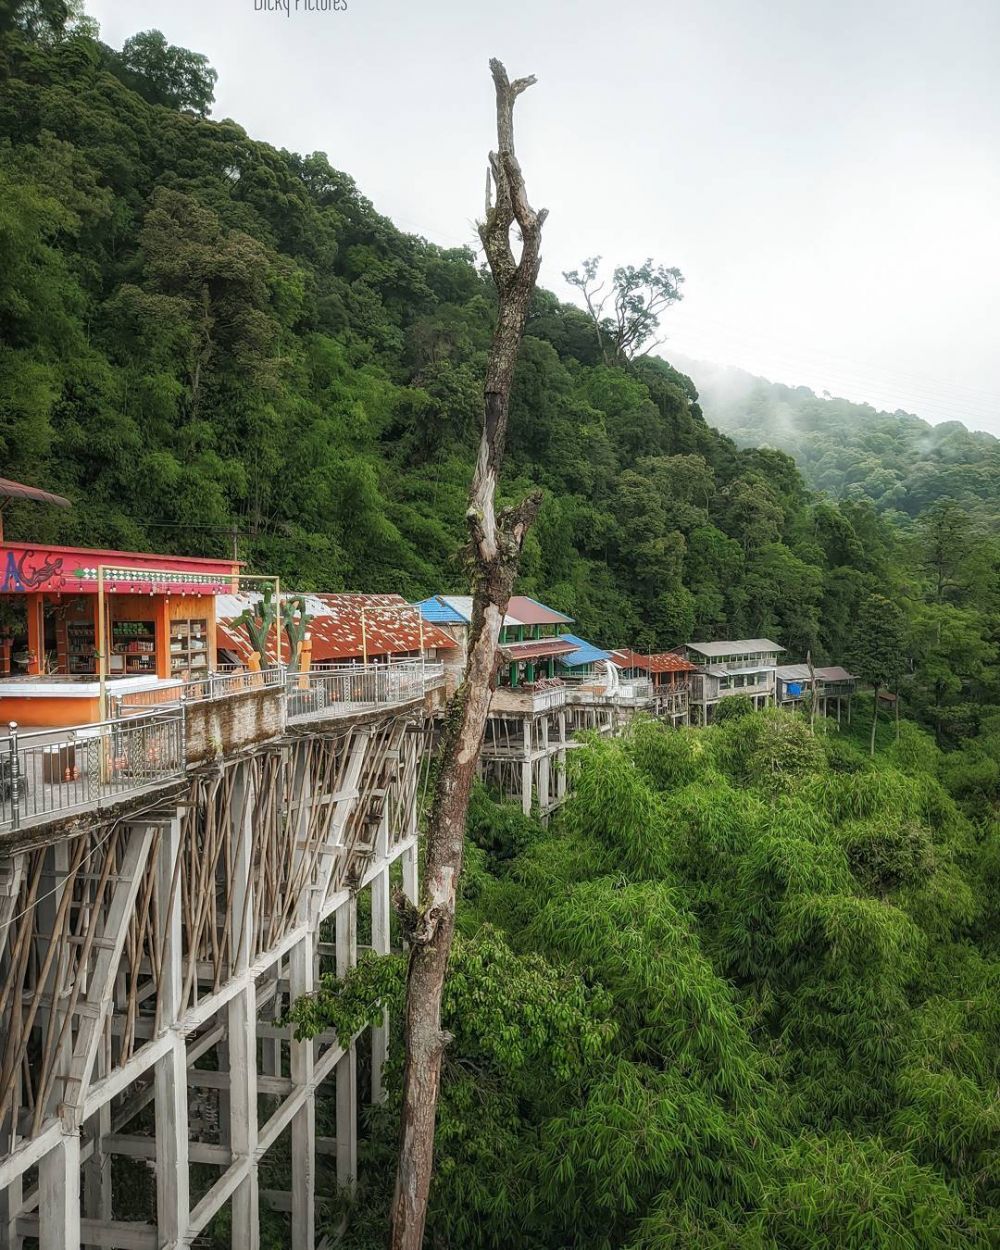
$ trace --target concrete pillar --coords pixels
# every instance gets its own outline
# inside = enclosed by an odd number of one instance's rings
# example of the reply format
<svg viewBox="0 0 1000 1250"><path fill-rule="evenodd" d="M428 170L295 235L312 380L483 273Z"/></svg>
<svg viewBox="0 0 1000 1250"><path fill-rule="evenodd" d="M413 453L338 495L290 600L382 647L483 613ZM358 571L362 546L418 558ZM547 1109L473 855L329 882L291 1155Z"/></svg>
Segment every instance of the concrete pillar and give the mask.
<svg viewBox="0 0 1000 1250"><path fill-rule="evenodd" d="M356 1045L352 1043L335 1067L336 1095L336 1164L338 1185L342 1188L353 1188L357 1175L357 1110ZM357 949L356 924L356 900L353 895L336 910L335 930L336 936L336 971L340 978L355 966Z"/></svg>
<svg viewBox="0 0 1000 1250"><path fill-rule="evenodd" d="M532 725L530 717L524 717L523 722L524 750L521 766L521 793L522 809L525 815L530 815L532 807Z"/></svg>
<svg viewBox="0 0 1000 1250"><path fill-rule="evenodd" d="M291 1126L291 1234L292 1250L315 1250L315 1176L316 1117L315 1100L310 1095L293 1118ZM315 982L315 937L311 931L291 949L289 959L289 987L292 1000L313 990ZM297 1085L307 1085L312 1081L314 1069L314 1043L310 1040L299 1042L292 1040L291 1045L291 1079Z"/></svg>
<svg viewBox="0 0 1000 1250"><path fill-rule="evenodd" d="M565 799L567 786L567 778L566 774L567 756L566 743L567 739L566 724L566 711L560 711L558 715L558 733L560 746L557 754L556 797L560 803Z"/></svg>
<svg viewBox="0 0 1000 1250"><path fill-rule="evenodd" d="M407 899L415 905L419 903L419 872L418 849L415 843L400 855L402 874L402 888Z"/></svg>
<svg viewBox="0 0 1000 1250"><path fill-rule="evenodd" d="M86 1131L92 1146L90 1157L83 1166L83 1209L87 1218L107 1221L112 1218L112 1191L111 1156L104 1151L104 1141L111 1132L111 1104L106 1104L86 1122Z"/></svg>
<svg viewBox="0 0 1000 1250"><path fill-rule="evenodd" d="M76 1250L81 1244L80 1182L81 1178L81 1141L78 1133L61 1134L55 1146L41 1158L38 1170L39 1184L39 1250Z"/></svg>
<svg viewBox="0 0 1000 1250"><path fill-rule="evenodd" d="M18 1176L5 1188L0 1188L0 1245L12 1250L22 1250L23 1238L17 1233L17 1214L21 1204L23 1195L23 1176Z"/></svg>
<svg viewBox="0 0 1000 1250"><path fill-rule="evenodd" d="M234 1160L255 1156L258 1142L257 1105L256 985L252 979L231 1001L228 1007L230 1078L230 1144ZM252 960L253 942L252 819L255 796L249 765L243 765L234 788L233 840L235 848L231 895L234 960L233 974L237 976L245 975ZM232 1250L259 1250L259 1198L257 1168L255 1164L232 1195Z"/></svg>
<svg viewBox="0 0 1000 1250"><path fill-rule="evenodd" d="M190 1213L186 1044L182 1035L172 1032L170 1050L156 1064L155 1079L157 1228L160 1244L167 1245L180 1241L186 1231ZM168 1028L179 1019L183 986L182 907L180 880L174 881L174 870L180 855L180 820L176 816L161 832L156 869L157 902L164 942L160 990L161 1019Z"/></svg>
<svg viewBox="0 0 1000 1250"><path fill-rule="evenodd" d="M543 815L548 813L551 806L550 785L549 730L548 716L543 716L540 725L541 740L539 745L542 752L538 765L538 794L539 808Z"/></svg>
<svg viewBox="0 0 1000 1250"><path fill-rule="evenodd" d="M377 844L377 855L380 862L386 865L376 876L371 885L371 910L372 948L378 955L387 955L390 950L390 886L388 863L388 809L384 814ZM384 1100L383 1071L388 1054L388 1019L372 1027L371 1038L372 1071L371 1076L371 1100L374 1105Z"/></svg>

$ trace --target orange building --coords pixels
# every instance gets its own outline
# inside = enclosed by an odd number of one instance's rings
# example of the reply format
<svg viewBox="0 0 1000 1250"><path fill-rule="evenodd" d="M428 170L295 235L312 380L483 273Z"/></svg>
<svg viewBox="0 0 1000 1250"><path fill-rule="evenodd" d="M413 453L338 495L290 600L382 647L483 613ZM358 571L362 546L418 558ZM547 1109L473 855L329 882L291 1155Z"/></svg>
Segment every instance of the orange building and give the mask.
<svg viewBox="0 0 1000 1250"><path fill-rule="evenodd" d="M185 680L206 674L214 665L216 642L215 596L235 589L240 566L234 561L79 548L0 543L0 720L26 726L61 726L91 723L100 719L100 640L99 585L103 587L107 694L112 697L162 689L165 698Z"/></svg>

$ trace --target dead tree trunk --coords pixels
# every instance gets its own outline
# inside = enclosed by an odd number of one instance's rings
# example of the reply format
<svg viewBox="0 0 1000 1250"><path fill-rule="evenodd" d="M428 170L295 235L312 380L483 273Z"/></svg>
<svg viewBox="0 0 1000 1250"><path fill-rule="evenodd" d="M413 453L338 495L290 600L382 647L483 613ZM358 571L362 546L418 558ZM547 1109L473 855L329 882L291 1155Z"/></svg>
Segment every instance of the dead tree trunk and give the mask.
<svg viewBox="0 0 1000 1250"><path fill-rule="evenodd" d="M457 888L462 864L467 807L482 743L496 672L499 633L516 577L525 534L541 504L537 491L515 506L496 511L495 499L506 437L510 388L528 310L538 273L541 229L547 212L530 208L514 147L513 111L516 98L535 81L534 76L510 81L503 65L493 58L490 63L496 94L498 149L489 156L485 219L478 228L497 290L498 312L486 369L483 425L467 515L472 586L474 599L465 678L448 706L441 748L441 763L425 841L426 863L419 908L403 915L410 949L404 1028L406 1049L399 1161L390 1221L389 1250L421 1250L432 1171L435 1121L443 1050L449 1039L442 1031L440 1017L444 981L454 930ZM509 231L516 222L522 243L520 259L513 255Z"/></svg>

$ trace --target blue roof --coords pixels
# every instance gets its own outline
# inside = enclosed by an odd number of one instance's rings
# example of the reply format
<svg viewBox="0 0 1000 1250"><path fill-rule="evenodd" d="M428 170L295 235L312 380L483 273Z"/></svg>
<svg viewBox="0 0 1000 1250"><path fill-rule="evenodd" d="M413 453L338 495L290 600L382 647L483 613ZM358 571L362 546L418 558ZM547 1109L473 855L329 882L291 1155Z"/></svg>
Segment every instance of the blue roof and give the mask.
<svg viewBox="0 0 1000 1250"><path fill-rule="evenodd" d="M469 623L462 614L449 604L439 597L433 596L414 605L420 609L423 619L429 623L440 624L454 624L465 625Z"/></svg>
<svg viewBox="0 0 1000 1250"><path fill-rule="evenodd" d="M610 653L600 649L585 640L568 633L559 634L560 639L575 645L577 650L558 657L560 664L567 667L577 667L611 659Z"/></svg>

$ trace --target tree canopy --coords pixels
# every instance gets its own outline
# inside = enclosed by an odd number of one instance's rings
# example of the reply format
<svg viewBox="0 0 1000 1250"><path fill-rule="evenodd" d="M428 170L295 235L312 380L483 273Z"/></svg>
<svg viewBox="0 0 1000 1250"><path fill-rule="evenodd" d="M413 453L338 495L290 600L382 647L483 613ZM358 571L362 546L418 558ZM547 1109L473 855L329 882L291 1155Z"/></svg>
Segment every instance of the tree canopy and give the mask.
<svg viewBox="0 0 1000 1250"><path fill-rule="evenodd" d="M783 711L751 711L706 729L673 730L640 721L621 741L596 740L575 756L575 788L563 821L546 829L479 796L472 817L460 928L446 995L445 1027L455 1035L446 1052L429 1237L442 1247L621 1247L625 1250L786 1250L930 1250L995 1247L1000 1124L993 1110L1000 1067L1000 958L987 862L999 862L996 828L979 825L939 778L945 756L912 723L871 762L858 738ZM393 957L372 960L294 1009L304 1033L333 1025L347 1033L378 1011L398 1012L404 965ZM396 1106L392 1095L370 1124L368 1172L345 1243L356 1250L376 1246L392 1176Z"/></svg>

